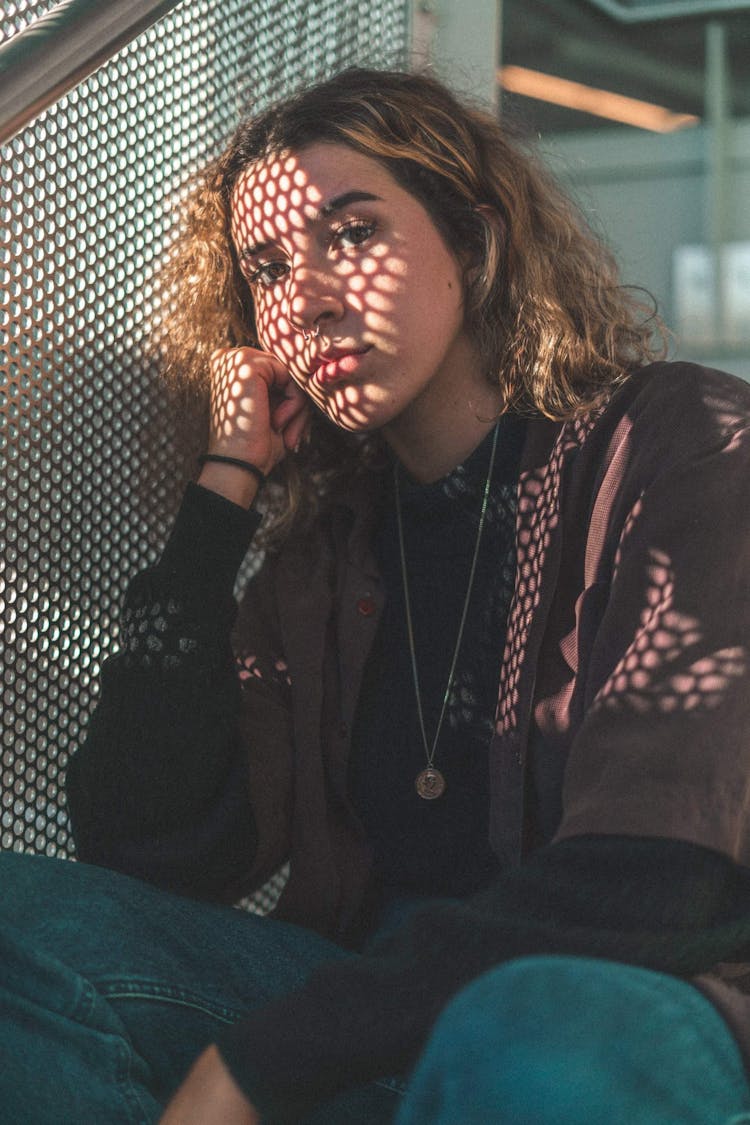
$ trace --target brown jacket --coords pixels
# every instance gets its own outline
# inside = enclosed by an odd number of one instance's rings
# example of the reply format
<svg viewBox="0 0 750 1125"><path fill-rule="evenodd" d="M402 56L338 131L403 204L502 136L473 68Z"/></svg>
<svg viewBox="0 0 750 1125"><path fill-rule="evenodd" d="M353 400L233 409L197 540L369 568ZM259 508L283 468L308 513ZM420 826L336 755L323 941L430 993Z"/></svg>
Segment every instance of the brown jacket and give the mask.
<svg viewBox="0 0 750 1125"><path fill-rule="evenodd" d="M501 673L496 731L489 748L492 844L502 863L515 866L527 851L554 838L602 834L679 838L717 850L746 865L750 860L750 834L747 815L750 760L747 677L750 630L750 386L723 374L687 364L656 364L635 373L607 404L589 416L566 424L530 421L519 480L516 586ZM254 880L260 883L287 857L292 872L276 914L340 937L349 929L360 907L368 868L367 843L346 797L348 742L363 670L383 606L383 593L370 547L374 506L361 492L336 505L314 533L268 560L243 601L235 632L237 654L253 672L243 679L242 736L250 747L250 788L260 841Z"/></svg>

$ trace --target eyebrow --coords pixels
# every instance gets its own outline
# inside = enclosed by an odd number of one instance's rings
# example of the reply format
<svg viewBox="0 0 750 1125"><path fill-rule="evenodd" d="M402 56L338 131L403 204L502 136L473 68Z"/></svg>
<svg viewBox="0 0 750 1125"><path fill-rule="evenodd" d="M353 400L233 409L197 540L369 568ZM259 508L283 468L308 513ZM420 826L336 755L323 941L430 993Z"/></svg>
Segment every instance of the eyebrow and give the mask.
<svg viewBox="0 0 750 1125"><path fill-rule="evenodd" d="M381 197L369 192L354 189L344 193L334 198L322 207L315 219L324 219L328 218L333 214L352 203L374 201L381 201Z"/></svg>
<svg viewBox="0 0 750 1125"><path fill-rule="evenodd" d="M354 189L335 197L322 207L312 218L312 222L328 219L334 214L353 203L364 202L382 201L381 197L366 191ZM243 249L239 255L241 261L258 256L274 245L272 242L266 241L249 245Z"/></svg>
<svg viewBox="0 0 750 1125"><path fill-rule="evenodd" d="M238 257L241 262L249 258L257 257L274 244L267 241L248 245L238 253Z"/></svg>

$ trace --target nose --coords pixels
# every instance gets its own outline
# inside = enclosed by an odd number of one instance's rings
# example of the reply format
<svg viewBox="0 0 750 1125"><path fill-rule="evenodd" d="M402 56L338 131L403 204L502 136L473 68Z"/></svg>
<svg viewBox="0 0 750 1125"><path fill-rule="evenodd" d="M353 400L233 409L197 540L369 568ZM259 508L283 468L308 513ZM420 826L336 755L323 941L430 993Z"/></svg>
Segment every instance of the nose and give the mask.
<svg viewBox="0 0 750 1125"><path fill-rule="evenodd" d="M309 265L300 265L294 268L287 292L287 318L292 326L301 332L317 335L321 332L328 334L344 315L345 308L341 291L341 279L332 276L327 272Z"/></svg>

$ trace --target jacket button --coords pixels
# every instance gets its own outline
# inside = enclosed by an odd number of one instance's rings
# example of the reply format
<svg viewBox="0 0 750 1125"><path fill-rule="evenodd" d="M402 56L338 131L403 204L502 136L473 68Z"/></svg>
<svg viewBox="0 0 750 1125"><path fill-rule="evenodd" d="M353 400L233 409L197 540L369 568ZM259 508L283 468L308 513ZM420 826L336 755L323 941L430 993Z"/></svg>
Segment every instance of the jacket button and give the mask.
<svg viewBox="0 0 750 1125"><path fill-rule="evenodd" d="M371 617L376 611L376 605L374 599L369 595L359 599L357 602L357 609L360 614L365 617Z"/></svg>

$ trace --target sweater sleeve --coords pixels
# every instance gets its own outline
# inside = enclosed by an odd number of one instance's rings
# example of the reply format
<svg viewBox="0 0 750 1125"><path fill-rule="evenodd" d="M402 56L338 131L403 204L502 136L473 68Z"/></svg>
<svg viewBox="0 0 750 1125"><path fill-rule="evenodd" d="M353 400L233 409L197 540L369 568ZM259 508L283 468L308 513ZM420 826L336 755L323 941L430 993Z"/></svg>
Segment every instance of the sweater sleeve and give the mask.
<svg viewBox="0 0 750 1125"><path fill-rule="evenodd" d="M611 959L681 975L705 971L719 961L750 956L750 873L718 853L678 841L616 837L585 837L554 844L535 853L520 869L503 875L490 889L465 901L440 903L423 909L400 931L386 939L370 955L325 966L313 974L303 990L277 1000L224 1032L217 1041L223 1058L263 1120L285 1125L302 1120L313 1106L358 1083L410 1070L442 1008L460 988L488 969L515 956L561 953Z"/></svg>
<svg viewBox="0 0 750 1125"><path fill-rule="evenodd" d="M230 645L230 631L236 615L232 583L261 518L196 485L189 485L170 537L157 564L138 575L127 589L121 625L121 650L103 665L101 694L84 742L68 764L67 797L78 858L144 878L166 888L212 898L231 899L246 889L243 880L252 862L256 841L237 726L240 693Z"/></svg>

